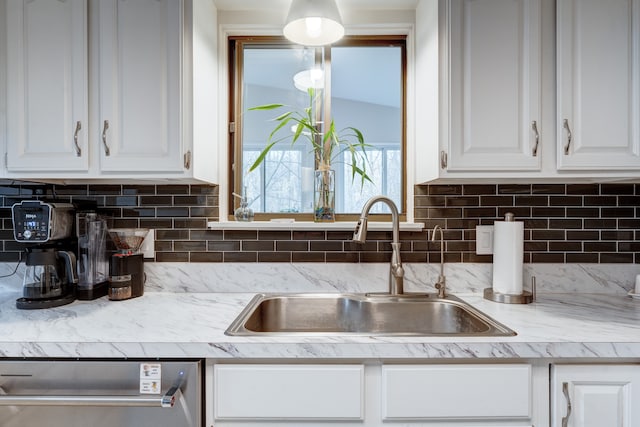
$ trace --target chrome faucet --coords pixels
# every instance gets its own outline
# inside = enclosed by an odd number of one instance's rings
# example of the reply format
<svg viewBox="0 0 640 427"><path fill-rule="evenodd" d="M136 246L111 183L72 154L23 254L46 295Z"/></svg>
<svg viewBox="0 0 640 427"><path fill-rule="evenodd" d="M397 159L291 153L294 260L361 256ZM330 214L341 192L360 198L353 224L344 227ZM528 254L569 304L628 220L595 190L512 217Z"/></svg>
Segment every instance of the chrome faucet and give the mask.
<svg viewBox="0 0 640 427"><path fill-rule="evenodd" d="M368 216L369 211L374 204L378 202L382 202L388 205L392 213L393 231L392 254L390 262L389 287L389 294L394 295L401 295L404 293L403 284L404 271L400 257L399 226L399 217L398 210L394 202L386 196L374 196L365 203L359 220L354 231L353 237L353 241L359 243L364 243L366 239Z"/></svg>
<svg viewBox="0 0 640 427"><path fill-rule="evenodd" d="M436 232L439 231L440 237L440 273L434 287L438 290L438 298L445 298L446 296L445 290L446 286L446 279L444 275L444 246L443 231L441 226L435 224L435 227L433 228L431 241L435 241L436 237Z"/></svg>

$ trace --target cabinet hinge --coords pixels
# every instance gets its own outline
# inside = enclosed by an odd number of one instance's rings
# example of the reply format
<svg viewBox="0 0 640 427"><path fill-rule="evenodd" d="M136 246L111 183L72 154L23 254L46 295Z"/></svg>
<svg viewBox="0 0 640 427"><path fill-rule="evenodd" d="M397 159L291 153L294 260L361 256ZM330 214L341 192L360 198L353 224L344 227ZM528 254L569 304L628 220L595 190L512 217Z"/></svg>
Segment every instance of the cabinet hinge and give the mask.
<svg viewBox="0 0 640 427"><path fill-rule="evenodd" d="M235 122L230 122L229 125L229 133L235 133L236 129L236 125Z"/></svg>
<svg viewBox="0 0 640 427"><path fill-rule="evenodd" d="M446 169L447 167L447 154L443 149L440 154L440 165L441 169Z"/></svg>
<svg viewBox="0 0 640 427"><path fill-rule="evenodd" d="M189 149L184 155L184 168L187 170L189 170L191 166L191 152Z"/></svg>

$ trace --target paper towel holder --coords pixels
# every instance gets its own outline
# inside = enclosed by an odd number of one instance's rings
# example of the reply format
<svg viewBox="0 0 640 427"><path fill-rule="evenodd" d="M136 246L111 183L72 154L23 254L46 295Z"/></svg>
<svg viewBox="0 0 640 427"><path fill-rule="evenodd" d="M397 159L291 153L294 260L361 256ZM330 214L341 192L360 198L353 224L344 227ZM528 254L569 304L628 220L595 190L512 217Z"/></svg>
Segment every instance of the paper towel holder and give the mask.
<svg viewBox="0 0 640 427"><path fill-rule="evenodd" d="M526 304L534 302L536 297L536 280L535 276L531 276L531 292L527 291L523 291L523 293L518 295L505 294L493 291L493 288L484 288L484 298L488 300L501 303L512 304Z"/></svg>

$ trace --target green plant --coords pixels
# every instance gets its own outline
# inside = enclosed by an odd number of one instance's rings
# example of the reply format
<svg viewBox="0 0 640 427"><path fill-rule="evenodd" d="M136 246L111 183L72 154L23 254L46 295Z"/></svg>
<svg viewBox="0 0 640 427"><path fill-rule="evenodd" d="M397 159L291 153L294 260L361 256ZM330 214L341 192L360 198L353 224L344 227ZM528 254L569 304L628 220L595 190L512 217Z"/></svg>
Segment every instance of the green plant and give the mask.
<svg viewBox="0 0 640 427"><path fill-rule="evenodd" d="M321 90L308 89L309 101L308 106L301 110L292 110L284 112L273 119L276 123L276 127L271 131L266 145L250 168L249 173L259 167L269 152L276 144L291 139L291 145L295 144L301 137L309 142L313 150L316 164L316 170L329 170L333 160L345 152L350 153L350 164L353 180L356 174L360 176L362 185L366 181L372 182L367 173L367 167L368 161L366 151L367 145L360 130L354 127L347 127L338 131L332 119L324 134L315 119L316 105L319 105ZM274 110L286 107L286 105L276 103L253 107L248 110ZM288 131L289 125L293 125L296 129L292 132ZM284 128L285 136L277 133Z"/></svg>

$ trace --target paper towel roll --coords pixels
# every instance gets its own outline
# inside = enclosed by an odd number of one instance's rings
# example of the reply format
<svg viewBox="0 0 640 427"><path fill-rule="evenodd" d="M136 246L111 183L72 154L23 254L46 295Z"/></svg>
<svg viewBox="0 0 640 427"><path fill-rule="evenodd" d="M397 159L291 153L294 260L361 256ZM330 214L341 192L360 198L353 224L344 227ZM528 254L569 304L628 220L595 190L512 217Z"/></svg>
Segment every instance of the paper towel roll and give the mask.
<svg viewBox="0 0 640 427"><path fill-rule="evenodd" d="M523 252L524 226L523 222L513 221L494 221L494 228L493 274L493 291L499 293L513 295L522 295L523 291Z"/></svg>

